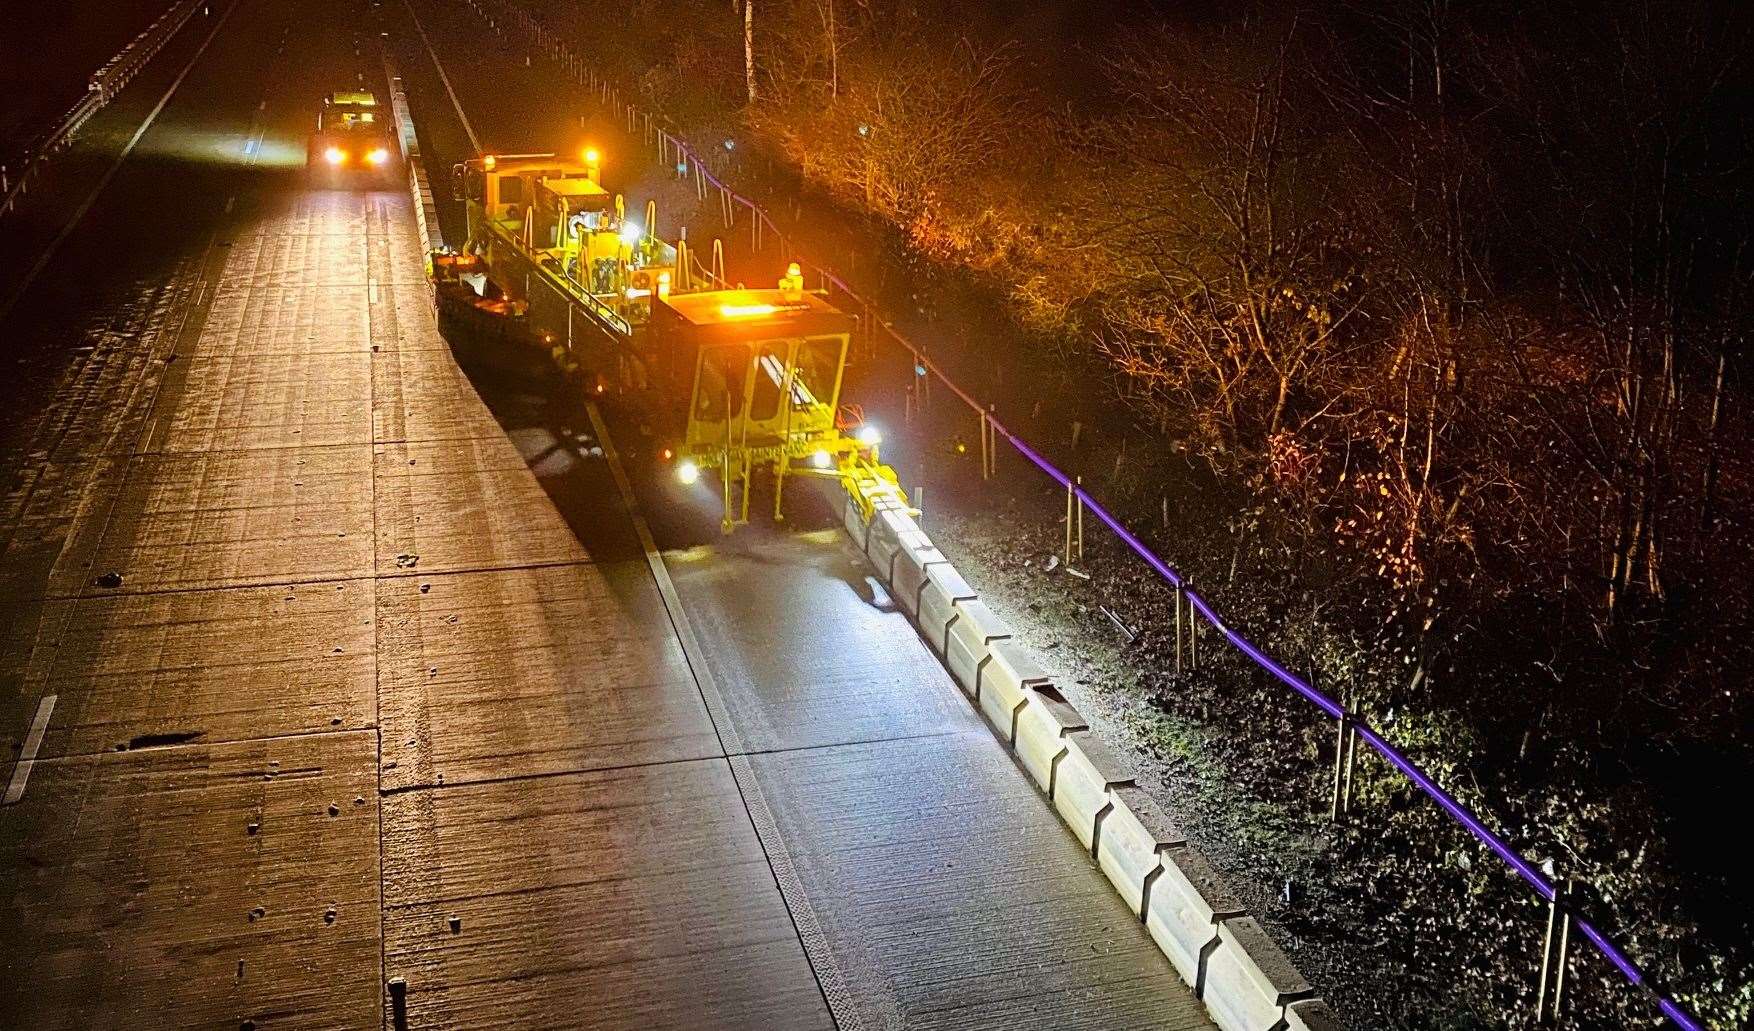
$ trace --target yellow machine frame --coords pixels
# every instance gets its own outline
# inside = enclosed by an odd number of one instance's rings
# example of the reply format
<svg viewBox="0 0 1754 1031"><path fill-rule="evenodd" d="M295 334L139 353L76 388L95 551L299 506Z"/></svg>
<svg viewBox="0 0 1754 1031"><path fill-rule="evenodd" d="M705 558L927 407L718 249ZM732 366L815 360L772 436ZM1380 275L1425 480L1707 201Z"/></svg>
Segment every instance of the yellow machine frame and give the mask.
<svg viewBox="0 0 1754 1031"><path fill-rule="evenodd" d="M775 520L783 520L783 485L789 475L843 476L853 462L875 463L878 440L868 432L863 439L841 432L839 397L853 319L791 279L778 289L731 289L673 294L654 303L652 327L656 360L669 366L666 378L671 396L689 398L677 459L686 480L712 469L721 476L724 530L747 522L753 473L764 466L773 474Z"/></svg>
<svg viewBox="0 0 1754 1031"><path fill-rule="evenodd" d="M533 277L541 277L557 295L582 309L603 329L627 337L649 312L648 296L667 292L676 267L677 249L651 234L656 206L648 203L644 225L627 218L624 198L601 187L600 162L595 151L586 151L581 161L552 154L485 155L455 166L456 195L467 202L468 253L484 255L498 285L509 295L532 301Z"/></svg>
<svg viewBox="0 0 1754 1031"><path fill-rule="evenodd" d="M724 531L747 522L753 474L764 467L774 478L774 519L782 521L784 481L795 474L840 479L855 499L861 485L877 484L905 504L892 471L879 463L877 435L867 426L850 436L838 402L849 342L857 321L805 288L796 263L774 289L689 289L719 279L715 273L696 277L682 240L674 246L651 234L656 209L648 203L644 226L627 220L623 198L602 188L598 154L588 149L579 162L552 154L486 155L455 166L456 196L467 202L468 228L465 261L475 258L509 301L502 309L523 315L563 368L574 368L574 312L583 312L616 350L620 384L652 400L676 447L666 451L686 484L713 470L721 477Z"/></svg>

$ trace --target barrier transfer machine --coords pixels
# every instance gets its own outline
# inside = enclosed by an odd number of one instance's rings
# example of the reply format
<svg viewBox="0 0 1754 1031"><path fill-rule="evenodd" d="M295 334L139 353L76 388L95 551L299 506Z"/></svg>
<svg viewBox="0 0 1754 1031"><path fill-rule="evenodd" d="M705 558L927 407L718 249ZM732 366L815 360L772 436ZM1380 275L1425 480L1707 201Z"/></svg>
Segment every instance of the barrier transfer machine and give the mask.
<svg viewBox="0 0 1754 1031"><path fill-rule="evenodd" d="M821 292L807 290L795 262L774 288L732 287L694 261L684 238L671 245L651 232L656 208L648 203L643 224L627 217L624 198L602 187L598 152L586 149L577 161L552 154L483 155L453 168L454 196L466 204L468 234L462 252L434 254L432 263L442 317L488 333L501 351L544 356L596 394L613 393L655 431L661 455L681 483L692 487L710 473L718 478L724 532L748 521L752 488L758 475L772 481L774 519L782 519L785 480L798 475L840 479L864 505L874 483L881 492L905 504L893 472L879 461L880 436L857 408L839 403L843 374L857 319L836 309Z"/></svg>

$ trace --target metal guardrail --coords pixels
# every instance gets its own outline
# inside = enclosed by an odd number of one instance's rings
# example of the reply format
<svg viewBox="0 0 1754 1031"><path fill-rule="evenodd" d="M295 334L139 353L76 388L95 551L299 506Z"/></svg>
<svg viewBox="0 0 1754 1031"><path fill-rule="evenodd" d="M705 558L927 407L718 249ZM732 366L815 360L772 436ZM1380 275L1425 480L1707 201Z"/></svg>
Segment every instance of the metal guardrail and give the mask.
<svg viewBox="0 0 1754 1031"><path fill-rule="evenodd" d="M22 166L15 176L7 166L0 165L0 218L12 212L49 159L70 145L78 132L92 116L110 103L184 25L197 9L207 9L210 0L182 0L168 9L89 78L86 94L61 117L53 128L24 150Z"/></svg>
<svg viewBox="0 0 1754 1031"><path fill-rule="evenodd" d="M1067 491L1069 508L1075 503L1079 520L1086 507L1128 548L1177 591L1179 646L1181 605L1185 600L1191 632L1197 615L1254 664L1338 722L1344 753L1353 739L1362 740L1509 867L1549 905L1548 945L1544 952L1539 1005L1556 1013L1563 976L1550 988L1550 976L1565 965L1564 945L1555 956L1553 946L1556 927L1562 944L1572 926L1662 1015L1685 1031L1703 1031L1703 1025L1672 996L1663 992L1650 976L1583 914L1568 888L1555 883L1369 723L1291 671L1224 621L1209 602L1192 589L1187 579L1154 552L1083 487L1079 479L1063 472L997 419L992 406L981 404L952 380L924 351L889 325L874 323L911 356L921 381L934 376L980 418L984 439L993 443L1001 436L1021 455ZM616 112L630 134L642 135L666 163L674 159L678 176L692 177L702 200L709 186L718 191L727 227L731 227L737 204L749 208L752 238L759 248L765 229L783 250L788 249L784 235L757 202L740 194L712 172L696 150L662 127L662 120L626 101L579 53L511 0L499 0L542 50L603 105ZM873 306L841 278L819 265L815 273L870 313ZM479 0L466 0L485 17Z"/></svg>

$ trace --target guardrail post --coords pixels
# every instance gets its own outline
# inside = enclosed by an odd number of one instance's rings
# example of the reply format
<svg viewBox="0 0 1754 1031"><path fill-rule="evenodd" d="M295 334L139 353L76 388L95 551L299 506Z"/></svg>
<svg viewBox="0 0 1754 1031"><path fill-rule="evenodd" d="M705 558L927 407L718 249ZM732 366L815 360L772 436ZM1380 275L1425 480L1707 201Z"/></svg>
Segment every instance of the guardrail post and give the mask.
<svg viewBox="0 0 1754 1031"><path fill-rule="evenodd" d="M1550 903L1542 958L1541 977L1537 999L1536 1023L1541 1024L1557 1024L1564 996L1575 887L1574 877L1568 877L1555 887L1554 896Z"/></svg>
<svg viewBox="0 0 1754 1031"><path fill-rule="evenodd" d="M1174 590L1175 632L1175 644L1174 651L1175 671L1179 676L1183 671L1183 621L1184 591L1182 585L1177 583Z"/></svg>
<svg viewBox="0 0 1754 1031"><path fill-rule="evenodd" d="M1353 772L1355 764L1357 733L1357 716L1343 702L1341 714L1337 721L1336 751L1330 813L1330 822L1339 823L1350 814ZM1311 687L1315 687L1315 678L1312 671L1310 678Z"/></svg>
<svg viewBox="0 0 1754 1031"><path fill-rule="evenodd" d="M1071 492L1079 505L1079 537L1076 542L1079 546L1079 561L1084 561L1084 477L1077 477L1077 489Z"/></svg>
<svg viewBox="0 0 1754 1031"><path fill-rule="evenodd" d="M1188 643L1188 666L1190 670L1198 670L1198 638L1199 624L1198 615L1192 600L1194 582L1192 577L1186 577L1184 581L1187 587Z"/></svg>
<svg viewBox="0 0 1754 1031"><path fill-rule="evenodd" d="M980 421L982 472L982 480L991 480L996 474L996 434L991 415L994 407L990 404L980 412Z"/></svg>
<svg viewBox="0 0 1754 1031"><path fill-rule="evenodd" d="M1066 504L1063 555L1063 563L1068 568L1072 566L1074 489L1069 481L1066 488Z"/></svg>

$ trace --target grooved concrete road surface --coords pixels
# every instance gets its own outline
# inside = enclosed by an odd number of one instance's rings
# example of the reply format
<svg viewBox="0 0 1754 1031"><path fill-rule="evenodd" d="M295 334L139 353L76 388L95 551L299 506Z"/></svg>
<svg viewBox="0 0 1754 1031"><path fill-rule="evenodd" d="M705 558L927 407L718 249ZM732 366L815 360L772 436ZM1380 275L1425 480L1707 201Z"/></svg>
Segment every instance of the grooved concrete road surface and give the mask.
<svg viewBox="0 0 1754 1031"><path fill-rule="evenodd" d="M17 799L0 810L0 1027L160 1027L1202 1027L1207 1018L1088 860L834 531L701 533L702 513L633 470L640 507L651 508L674 591L666 599L581 400L558 388L465 377L436 331L405 193L308 189L299 170L317 95L364 77L380 89L376 32L406 33L405 10L243 0L109 190L0 330L33 375L8 389L0 695L0 781Z"/></svg>

